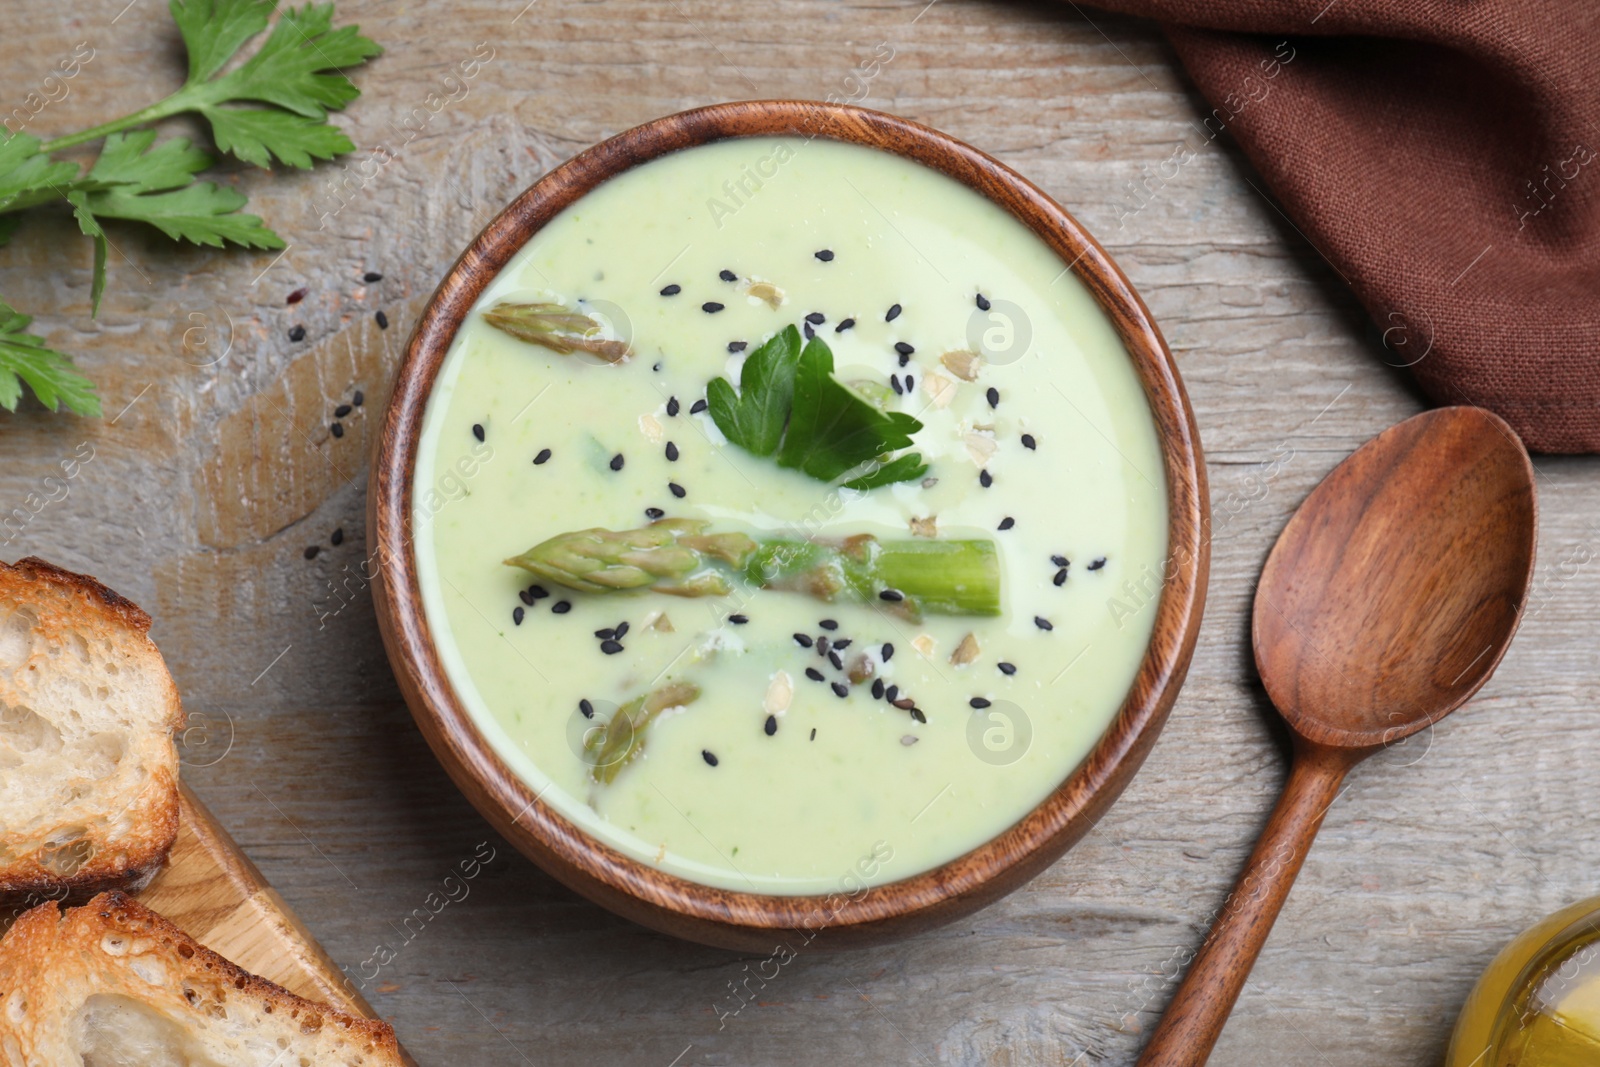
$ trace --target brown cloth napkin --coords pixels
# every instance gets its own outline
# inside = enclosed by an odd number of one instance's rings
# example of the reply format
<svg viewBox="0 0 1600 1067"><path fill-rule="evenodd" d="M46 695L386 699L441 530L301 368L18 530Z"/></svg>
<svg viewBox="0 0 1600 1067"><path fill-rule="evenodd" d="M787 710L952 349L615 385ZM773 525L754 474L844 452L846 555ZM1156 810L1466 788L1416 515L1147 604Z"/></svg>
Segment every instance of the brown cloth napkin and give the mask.
<svg viewBox="0 0 1600 1067"><path fill-rule="evenodd" d="M1214 111L1201 117L1208 140L1224 130L1235 138L1294 224L1353 289L1381 331L1386 361L1409 368L1431 399L1488 406L1513 424L1531 450L1600 453L1600 0L1095 0L1096 5L1160 20L1180 58Z"/></svg>

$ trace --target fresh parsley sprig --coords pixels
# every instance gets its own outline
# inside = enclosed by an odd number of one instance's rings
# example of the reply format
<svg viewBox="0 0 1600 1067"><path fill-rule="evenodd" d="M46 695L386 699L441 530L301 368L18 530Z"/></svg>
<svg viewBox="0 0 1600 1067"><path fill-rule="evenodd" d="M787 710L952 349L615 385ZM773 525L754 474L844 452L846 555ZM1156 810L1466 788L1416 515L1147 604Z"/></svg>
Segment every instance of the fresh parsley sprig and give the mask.
<svg viewBox="0 0 1600 1067"><path fill-rule="evenodd" d="M910 452L885 461L884 456L912 444L911 435L923 428L919 419L902 412L885 412L833 377L834 364L830 348L816 337L802 348L799 331L791 325L752 352L742 367L738 393L725 378L712 379L707 388L708 410L716 426L730 442L757 456L773 457L780 466L798 470L820 481L831 482L871 461L879 463L841 485L860 490L921 478L929 468L918 453Z"/></svg>
<svg viewBox="0 0 1600 1067"><path fill-rule="evenodd" d="M281 249L285 243L256 216L242 212L246 196L195 177L215 160L181 136L158 142L149 125L180 113L196 113L208 122L217 149L265 169L276 162L301 169L354 150L354 143L326 118L360 94L344 72L383 51L354 26L335 27L333 3L285 9L257 51L235 64L246 44L267 29L276 5L272 0L169 0L169 9L189 55L185 85L165 99L119 119L45 143L28 133L0 134L0 247L16 229L18 211L65 202L95 249L90 301L96 314L105 284L107 240L101 221L115 219L147 224L174 240L215 247L231 244L260 249ZM20 332L31 320L0 300L0 407L15 411L25 383L48 408L61 404L82 415L100 414L92 384L74 370L69 356L46 347L40 338ZM78 164L51 158L55 152L104 138L98 159L85 174Z"/></svg>

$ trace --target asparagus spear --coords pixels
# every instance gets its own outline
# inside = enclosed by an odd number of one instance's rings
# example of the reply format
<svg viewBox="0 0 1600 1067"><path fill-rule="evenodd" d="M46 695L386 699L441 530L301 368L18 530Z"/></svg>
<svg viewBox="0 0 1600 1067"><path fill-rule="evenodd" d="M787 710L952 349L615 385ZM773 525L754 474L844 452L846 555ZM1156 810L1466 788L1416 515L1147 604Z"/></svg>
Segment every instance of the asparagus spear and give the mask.
<svg viewBox="0 0 1600 1067"><path fill-rule="evenodd" d="M547 348L562 355L581 350L595 355L610 363L617 363L626 359L630 353L627 342L601 337L602 325L592 317L573 311L558 303L544 302L522 303L501 301L482 314L486 323L520 340Z"/></svg>
<svg viewBox="0 0 1600 1067"><path fill-rule="evenodd" d="M727 595L733 591L736 578L758 587L799 592L827 602L844 597L908 611L953 615L996 615L1000 613L1000 574L994 543L986 540L931 540L923 538L882 541L868 534L838 539L754 538L742 533L708 533L703 520L665 519L634 530L614 531L598 528L560 534L505 562L553 583L579 591L599 593L646 589L687 597Z"/></svg>
<svg viewBox="0 0 1600 1067"><path fill-rule="evenodd" d="M698 686L687 682L675 682L663 685L635 699L618 709L604 729L593 731L585 742L584 748L592 757L591 775L597 784L609 784L623 768L642 753L646 728L663 711L692 703L701 694Z"/></svg>

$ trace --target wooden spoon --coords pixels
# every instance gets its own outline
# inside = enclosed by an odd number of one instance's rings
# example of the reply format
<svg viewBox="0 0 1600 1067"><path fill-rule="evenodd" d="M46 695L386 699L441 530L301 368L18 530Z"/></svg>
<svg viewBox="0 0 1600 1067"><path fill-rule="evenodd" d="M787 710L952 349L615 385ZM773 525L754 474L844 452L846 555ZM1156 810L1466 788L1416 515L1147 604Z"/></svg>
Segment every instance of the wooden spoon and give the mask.
<svg viewBox="0 0 1600 1067"><path fill-rule="evenodd" d="M1500 418L1479 408L1451 407L1420 414L1384 432L1345 460L1315 489L1289 521L1269 556L1254 598L1254 655L1266 691L1292 732L1294 759L1284 791L1250 859L1141 1058L1140 1067L1204 1065L1346 773L1367 756L1440 720L1467 700L1492 675L1515 633L1529 588L1535 553L1536 499L1531 462L1516 435Z"/></svg>

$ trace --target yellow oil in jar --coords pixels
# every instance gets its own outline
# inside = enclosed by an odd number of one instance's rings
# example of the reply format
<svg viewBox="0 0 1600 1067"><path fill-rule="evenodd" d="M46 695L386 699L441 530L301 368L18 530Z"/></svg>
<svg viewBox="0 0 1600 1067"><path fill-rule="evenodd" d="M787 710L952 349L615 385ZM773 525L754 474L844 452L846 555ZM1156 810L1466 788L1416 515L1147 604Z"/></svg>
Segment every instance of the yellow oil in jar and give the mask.
<svg viewBox="0 0 1600 1067"><path fill-rule="evenodd" d="M1455 1027L1445 1067L1593 1067L1600 1064L1600 901L1599 897L1570 906L1519 934L1495 957L1470 994Z"/></svg>

